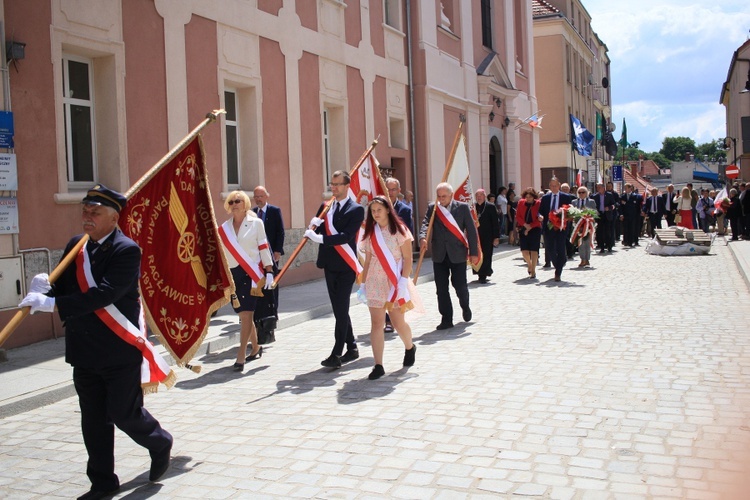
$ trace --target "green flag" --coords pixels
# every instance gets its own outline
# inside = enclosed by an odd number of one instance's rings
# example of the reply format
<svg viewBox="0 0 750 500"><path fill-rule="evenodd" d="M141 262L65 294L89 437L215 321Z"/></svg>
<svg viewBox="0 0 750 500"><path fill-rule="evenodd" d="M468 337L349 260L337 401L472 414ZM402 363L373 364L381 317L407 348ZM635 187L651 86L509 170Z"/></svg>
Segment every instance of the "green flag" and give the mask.
<svg viewBox="0 0 750 500"><path fill-rule="evenodd" d="M603 136L603 117L598 111L596 114L596 140L602 140Z"/></svg>
<svg viewBox="0 0 750 500"><path fill-rule="evenodd" d="M619 145L623 147L623 149L627 148L628 144L627 135L627 129L625 120L623 117L623 123Z"/></svg>

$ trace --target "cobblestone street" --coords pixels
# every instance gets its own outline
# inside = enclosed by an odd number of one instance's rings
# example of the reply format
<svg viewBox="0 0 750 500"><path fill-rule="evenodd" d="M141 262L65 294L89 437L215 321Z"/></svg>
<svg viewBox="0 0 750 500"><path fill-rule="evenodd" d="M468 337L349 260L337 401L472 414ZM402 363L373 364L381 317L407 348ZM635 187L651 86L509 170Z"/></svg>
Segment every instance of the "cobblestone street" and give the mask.
<svg viewBox="0 0 750 500"><path fill-rule="evenodd" d="M202 373L179 370L177 387L147 397L146 406L175 438L172 467L160 484L148 483L149 453L117 431L116 469L123 487L115 498L507 498L515 495L544 498L740 498L734 485L747 474L750 454L750 328L745 318L750 294L724 241L717 240L709 257L658 257L645 254L643 247L592 256L593 269L577 270L578 259L568 263L560 284L553 282L553 271L538 269L538 281L529 281L519 253L494 261L495 273L488 285L470 284L474 322L461 324L458 306L453 330L439 331L434 282L418 286L428 313L410 319L418 349L414 368L402 368L403 345L394 333L386 337L385 378L367 381L373 361L368 341L369 313L362 304L351 308L354 330L360 341L360 359L335 372L319 366L333 344L332 314L278 332L261 359L248 364L243 374L233 373L234 348L201 357ZM0 496L4 498L72 498L89 490L76 397L0 420Z"/></svg>

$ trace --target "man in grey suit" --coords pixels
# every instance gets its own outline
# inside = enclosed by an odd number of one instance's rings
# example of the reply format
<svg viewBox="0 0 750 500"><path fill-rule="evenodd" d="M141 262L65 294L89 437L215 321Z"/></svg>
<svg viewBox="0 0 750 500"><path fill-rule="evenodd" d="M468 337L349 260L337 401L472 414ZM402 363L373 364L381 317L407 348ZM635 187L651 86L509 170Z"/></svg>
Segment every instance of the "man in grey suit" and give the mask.
<svg viewBox="0 0 750 500"><path fill-rule="evenodd" d="M466 268L467 255L473 265L478 264L478 235L468 204L453 199L453 187L447 183L440 183L436 188L437 201L446 211L440 210L435 214L431 234L432 256L434 273L438 299L438 309L442 319L437 327L438 331L453 327L453 308L449 293L449 279L455 290L463 313L463 321L471 322L472 314L469 304L469 293L467 285ZM426 248L428 225L435 207L433 203L429 205L421 226L419 237L420 249Z"/></svg>

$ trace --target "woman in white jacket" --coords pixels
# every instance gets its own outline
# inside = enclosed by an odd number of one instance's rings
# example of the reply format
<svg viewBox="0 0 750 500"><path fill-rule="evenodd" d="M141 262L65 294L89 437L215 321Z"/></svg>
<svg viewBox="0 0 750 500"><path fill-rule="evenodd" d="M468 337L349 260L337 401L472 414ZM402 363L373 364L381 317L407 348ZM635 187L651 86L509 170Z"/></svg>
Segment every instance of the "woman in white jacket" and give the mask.
<svg viewBox="0 0 750 500"><path fill-rule="evenodd" d="M224 209L232 216L219 229L219 234L223 244L226 257L234 279L236 290L236 297L240 307L233 307L240 320L240 342L236 361L233 366L235 371L243 371L245 362L262 357L262 347L258 343L257 333L253 319L257 298L263 295L262 288L271 288L273 284L273 262L262 220L252 211L249 197L244 191L233 191L225 198ZM251 354L246 356L248 341L252 346Z"/></svg>
<svg viewBox="0 0 750 500"><path fill-rule="evenodd" d="M680 194L673 199L682 221L678 225L690 229L694 229L692 222L692 201L691 192L688 187L683 187Z"/></svg>

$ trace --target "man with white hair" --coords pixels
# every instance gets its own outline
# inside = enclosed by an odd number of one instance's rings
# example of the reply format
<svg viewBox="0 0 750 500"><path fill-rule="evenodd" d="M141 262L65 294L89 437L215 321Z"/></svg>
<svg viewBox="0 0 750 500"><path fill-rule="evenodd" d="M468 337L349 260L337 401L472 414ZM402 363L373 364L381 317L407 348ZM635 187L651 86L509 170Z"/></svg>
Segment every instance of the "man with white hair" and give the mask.
<svg viewBox="0 0 750 500"><path fill-rule="evenodd" d="M453 308L448 287L449 279L454 288L461 307L463 320L468 323L472 318L472 312L470 308L466 274L466 264L467 256L473 265L478 264L478 240L477 231L468 204L453 199L453 187L447 183L439 183L436 188L437 203L430 204L422 222L419 237L420 249L426 249L428 227L435 211L430 241L438 302L438 309L441 315L441 322L435 329L442 330L453 327Z"/></svg>

